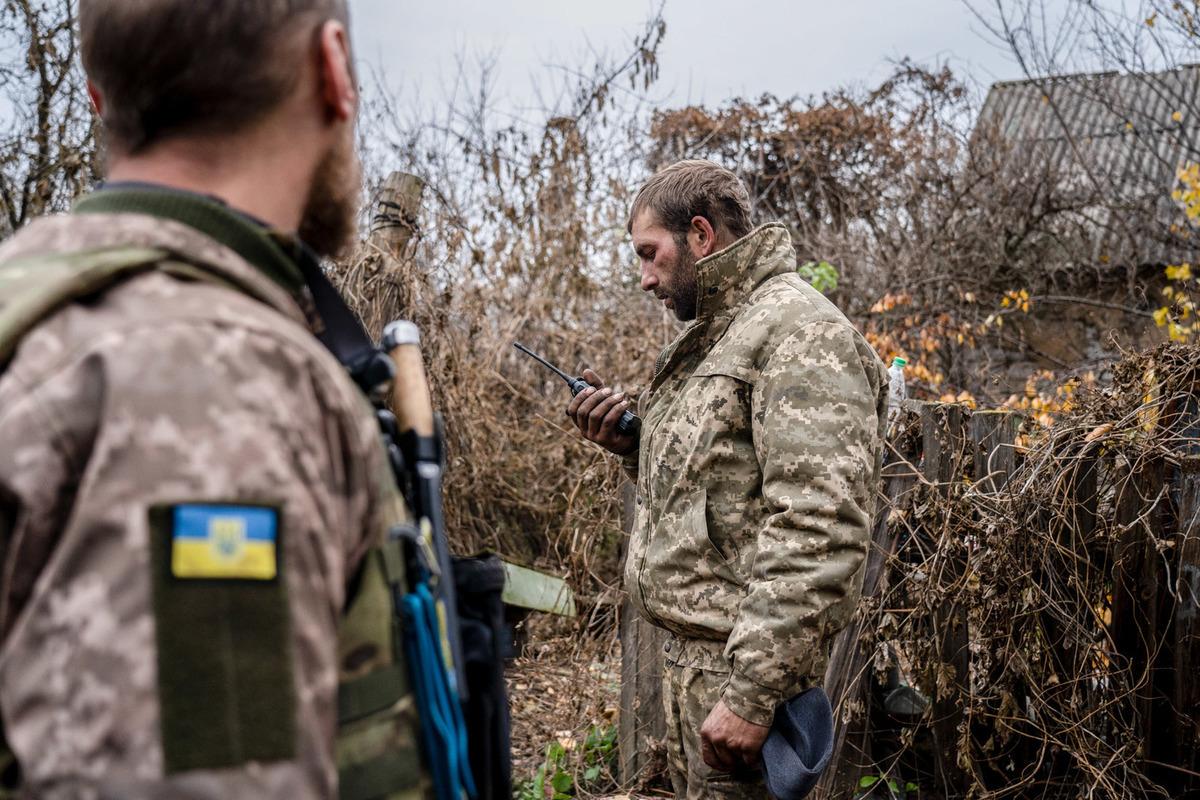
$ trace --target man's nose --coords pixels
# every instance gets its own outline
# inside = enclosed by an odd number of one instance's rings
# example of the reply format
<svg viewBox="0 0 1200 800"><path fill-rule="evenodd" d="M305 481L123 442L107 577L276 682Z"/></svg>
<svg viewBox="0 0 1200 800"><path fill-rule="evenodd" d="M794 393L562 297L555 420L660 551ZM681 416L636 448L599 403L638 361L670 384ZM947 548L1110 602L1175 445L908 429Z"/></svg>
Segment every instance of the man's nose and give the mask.
<svg viewBox="0 0 1200 800"><path fill-rule="evenodd" d="M642 290L648 292L653 291L659 284L659 279L650 270L645 263L641 268L641 278L640 285Z"/></svg>

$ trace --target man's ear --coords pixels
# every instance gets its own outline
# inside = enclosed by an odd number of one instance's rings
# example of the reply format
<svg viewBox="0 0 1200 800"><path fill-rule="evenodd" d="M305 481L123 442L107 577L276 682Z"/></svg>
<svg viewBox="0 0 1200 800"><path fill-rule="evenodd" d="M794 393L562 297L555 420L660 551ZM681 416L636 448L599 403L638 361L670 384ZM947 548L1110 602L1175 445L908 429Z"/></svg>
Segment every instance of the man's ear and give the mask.
<svg viewBox="0 0 1200 800"><path fill-rule="evenodd" d="M717 250L717 239L713 226L707 218L697 215L692 218L690 228L688 232L688 243L693 255L698 259L709 255Z"/></svg>
<svg viewBox="0 0 1200 800"><path fill-rule="evenodd" d="M348 34L343 24L333 19L322 24L318 38L318 60L321 97L331 121L341 122L353 120L357 108L358 96L350 52Z"/></svg>
<svg viewBox="0 0 1200 800"><path fill-rule="evenodd" d="M86 82L87 92L91 102L93 109L97 116L103 116L103 98L99 90L90 79Z"/></svg>

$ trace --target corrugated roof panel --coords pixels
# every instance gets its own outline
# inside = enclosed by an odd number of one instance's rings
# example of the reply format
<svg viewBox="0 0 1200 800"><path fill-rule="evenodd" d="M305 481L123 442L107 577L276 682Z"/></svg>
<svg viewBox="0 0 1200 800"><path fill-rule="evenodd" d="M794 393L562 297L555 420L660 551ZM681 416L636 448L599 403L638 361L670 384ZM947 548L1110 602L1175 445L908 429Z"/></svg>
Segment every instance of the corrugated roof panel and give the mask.
<svg viewBox="0 0 1200 800"><path fill-rule="evenodd" d="M1111 212L1094 209L1089 224L1100 233L1095 242L1097 252L1126 251L1128 257L1143 260L1150 254L1165 258L1171 255L1162 238L1148 234L1177 214L1168 196L1179 164L1200 159L1200 117L1200 94L1200 64L1160 73L1075 75L994 84L984 104L977 127L994 126L1029 157L1042 159L1065 174L1068 188L1087 192L1095 179L1100 190L1128 211ZM1179 122L1172 118L1177 110L1183 116Z"/></svg>

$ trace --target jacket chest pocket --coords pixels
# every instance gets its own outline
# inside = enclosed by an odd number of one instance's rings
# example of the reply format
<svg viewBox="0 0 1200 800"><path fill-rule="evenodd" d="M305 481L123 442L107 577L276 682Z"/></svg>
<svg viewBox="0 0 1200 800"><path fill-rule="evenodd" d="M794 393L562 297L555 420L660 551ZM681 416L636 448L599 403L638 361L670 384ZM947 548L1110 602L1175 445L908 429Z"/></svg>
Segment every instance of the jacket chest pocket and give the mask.
<svg viewBox="0 0 1200 800"><path fill-rule="evenodd" d="M694 466L700 473L694 476L708 484L703 473L729 466L730 461L753 460L751 408L753 385L745 371L728 368L707 368L703 367L692 375L682 393L679 417L685 432L692 435L693 439L689 444Z"/></svg>

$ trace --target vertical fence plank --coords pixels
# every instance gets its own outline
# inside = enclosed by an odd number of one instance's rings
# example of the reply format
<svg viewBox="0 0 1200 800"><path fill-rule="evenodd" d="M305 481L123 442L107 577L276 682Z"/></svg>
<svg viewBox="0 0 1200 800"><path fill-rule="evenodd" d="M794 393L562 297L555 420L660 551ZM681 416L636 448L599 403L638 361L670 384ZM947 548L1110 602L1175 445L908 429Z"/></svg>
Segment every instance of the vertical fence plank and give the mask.
<svg viewBox="0 0 1200 800"><path fill-rule="evenodd" d="M969 691L969 641L965 609L959 603L952 601L932 615L933 635L938 638L949 690L935 692L932 728L938 753L943 789L947 796L963 796L965 774L957 767L965 711L959 698ZM937 404L924 407L921 417L923 452L922 473L927 480L934 483L939 493L948 494L953 486L962 482L967 446L967 412L963 406L952 404Z"/></svg>
<svg viewBox="0 0 1200 800"><path fill-rule="evenodd" d="M624 786L633 786L651 765L665 735L666 725L662 702L663 648L666 640L665 632L643 621L626 598L622 606L620 616L620 637L622 654L620 708L618 723L618 749L620 761L620 778ZM635 490L631 483L626 482L621 489L623 530L628 534L633 525L635 510Z"/></svg>
<svg viewBox="0 0 1200 800"><path fill-rule="evenodd" d="M1200 682L1197 678L1200 673L1200 470L1196 455L1192 455L1181 471L1179 483L1180 493L1178 507L1180 542L1179 577L1177 583L1177 607L1175 613L1173 678L1174 682L1173 703L1181 728L1173 738L1179 743L1176 764L1194 773L1200 770ZM1195 790L1200 784L1194 775L1187 782L1187 788Z"/></svg>
<svg viewBox="0 0 1200 800"><path fill-rule="evenodd" d="M1000 410L978 410L972 413L969 423L972 448L973 476L979 491L996 491L1005 486L1014 470L1017 462L1014 442L1023 420L1021 416L1012 412Z"/></svg>
<svg viewBox="0 0 1200 800"><path fill-rule="evenodd" d="M1154 500L1162 485L1162 467L1155 464L1130 465L1121 484L1116 509L1116 520L1121 533L1117 542L1113 574L1113 614L1112 631L1115 649L1121 663L1129 672L1129 683L1134 689L1133 706L1135 715L1134 730L1144 757L1154 759L1152 742L1155 721L1153 711L1153 663L1158 624L1157 554L1151 551L1150 528L1153 524Z"/></svg>
<svg viewBox="0 0 1200 800"><path fill-rule="evenodd" d="M870 748L871 731L869 710L874 682L871 667L872 654L861 647L860 638L863 632L863 621L857 614L834 641L824 683L835 713L835 739L831 767L822 777L815 790L815 797L829 797L856 784L858 778L875 764ZM875 598L884 590L887 565L895 554L902 528L897 524L889 525L890 512L917 482L916 464L920 459L920 438L907 432L917 426L920 404L911 402L906 404L896 437L888 443L881 472L882 484L875 512L871 543L865 563L862 593L864 598ZM858 720L853 727L845 720L853 716Z"/></svg>
<svg viewBox="0 0 1200 800"><path fill-rule="evenodd" d="M1025 417L1008 410L974 410L969 421L973 478L975 491L983 493L998 493L1005 489L1018 464L1018 457L1015 442ZM970 719L968 732L971 737L972 759L978 764L974 776L989 788L1001 787L1008 781L1004 762L1021 759L1019 748L1025 741L1020 737L1013 737L1006 746L994 741L988 742L992 737L990 726L977 724ZM1007 664L992 662L988 673L977 676L977 680L988 686L1000 677L1006 668ZM974 542L978 555L986 555L987 542ZM977 637L978 633L968 627L968 638Z"/></svg>
<svg viewBox="0 0 1200 800"><path fill-rule="evenodd" d="M1200 767L1200 669L1200 396L1195 392L1200 386L1193 384L1193 392L1175 402L1169 412L1166 422L1176 434L1178 462L1172 469L1170 484L1175 518L1172 522L1178 560L1174 578L1172 607L1166 657L1160 669L1173 718L1172 730L1158 740L1170 762L1183 770L1172 776L1175 789L1182 793L1200 788L1196 773Z"/></svg>

